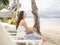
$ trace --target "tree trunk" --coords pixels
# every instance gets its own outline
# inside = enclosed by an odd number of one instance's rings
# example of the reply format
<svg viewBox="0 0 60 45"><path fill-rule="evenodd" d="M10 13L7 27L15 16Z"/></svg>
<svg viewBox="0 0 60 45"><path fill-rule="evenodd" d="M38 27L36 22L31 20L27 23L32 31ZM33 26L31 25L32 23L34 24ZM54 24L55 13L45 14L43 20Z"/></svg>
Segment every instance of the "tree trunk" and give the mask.
<svg viewBox="0 0 60 45"><path fill-rule="evenodd" d="M17 9L19 9L19 0L17 0Z"/></svg>
<svg viewBox="0 0 60 45"><path fill-rule="evenodd" d="M16 17L18 15L20 10L19 11L19 7L21 7L21 3L19 3L19 0L17 0L17 11L18 9Z"/></svg>
<svg viewBox="0 0 60 45"><path fill-rule="evenodd" d="M36 5L35 0L31 0L32 6L32 12L34 15L35 23L33 27L35 27L37 29L37 33L41 34L40 29L40 24L38 14L37 10L38 12L38 9Z"/></svg>

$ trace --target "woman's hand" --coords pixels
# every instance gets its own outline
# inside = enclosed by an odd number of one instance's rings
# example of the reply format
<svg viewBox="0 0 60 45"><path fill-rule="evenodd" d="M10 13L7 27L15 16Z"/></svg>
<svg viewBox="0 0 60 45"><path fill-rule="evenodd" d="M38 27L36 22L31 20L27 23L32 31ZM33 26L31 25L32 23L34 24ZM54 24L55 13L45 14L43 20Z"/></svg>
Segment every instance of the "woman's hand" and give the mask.
<svg viewBox="0 0 60 45"><path fill-rule="evenodd" d="M38 31L36 30L38 29L34 28L33 27L34 31Z"/></svg>
<svg viewBox="0 0 60 45"><path fill-rule="evenodd" d="M29 34L34 32L37 31L36 28L28 28L27 32L25 33Z"/></svg>

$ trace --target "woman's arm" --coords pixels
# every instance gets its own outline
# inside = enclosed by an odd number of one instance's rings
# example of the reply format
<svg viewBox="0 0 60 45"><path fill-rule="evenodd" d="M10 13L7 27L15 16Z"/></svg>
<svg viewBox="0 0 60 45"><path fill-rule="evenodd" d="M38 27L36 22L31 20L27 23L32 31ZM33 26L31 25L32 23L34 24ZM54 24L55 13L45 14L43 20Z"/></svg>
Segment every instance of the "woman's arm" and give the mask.
<svg viewBox="0 0 60 45"><path fill-rule="evenodd" d="M27 21L23 21L23 26L27 29L27 33L33 33L35 29L36 28L28 27L28 26L26 22Z"/></svg>

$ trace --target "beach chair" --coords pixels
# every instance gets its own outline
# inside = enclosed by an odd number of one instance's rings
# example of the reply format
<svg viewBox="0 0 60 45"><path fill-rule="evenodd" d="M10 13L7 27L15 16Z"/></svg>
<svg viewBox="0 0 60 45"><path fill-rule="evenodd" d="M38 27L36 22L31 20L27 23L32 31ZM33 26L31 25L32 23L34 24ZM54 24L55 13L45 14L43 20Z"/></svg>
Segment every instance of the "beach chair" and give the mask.
<svg viewBox="0 0 60 45"><path fill-rule="evenodd" d="M16 37L16 30L11 30L7 29L3 26L1 26L2 28L0 30L0 45L20 45L20 43L25 43L25 45L29 45L30 42L32 45L35 45L38 41L38 45L42 45L40 44L44 41L40 40L17 40Z"/></svg>
<svg viewBox="0 0 60 45"><path fill-rule="evenodd" d="M0 25L0 45L16 45L16 43L13 43L11 38L10 37L6 29Z"/></svg>

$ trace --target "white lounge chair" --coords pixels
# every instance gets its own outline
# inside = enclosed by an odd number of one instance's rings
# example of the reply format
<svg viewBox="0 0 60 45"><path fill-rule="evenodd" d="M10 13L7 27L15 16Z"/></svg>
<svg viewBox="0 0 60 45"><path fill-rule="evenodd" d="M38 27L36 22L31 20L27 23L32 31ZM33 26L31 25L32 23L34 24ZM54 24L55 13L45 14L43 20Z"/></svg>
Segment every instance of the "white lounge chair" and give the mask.
<svg viewBox="0 0 60 45"><path fill-rule="evenodd" d="M13 43L12 38L10 38L9 34L5 28L0 25L0 45L16 45L16 43Z"/></svg>
<svg viewBox="0 0 60 45"><path fill-rule="evenodd" d="M38 45L41 45L42 42L42 40L18 40L16 39L16 36L13 36L15 33L13 33L13 31L15 31L15 30L9 30L5 28L4 26L0 26L1 28L0 28L0 45L19 45L19 43L26 43L26 45L28 45L30 42L32 45L35 45L36 42L39 42ZM13 34L13 35L10 34ZM11 31L9 32L9 31ZM12 32L12 33L11 33Z"/></svg>

